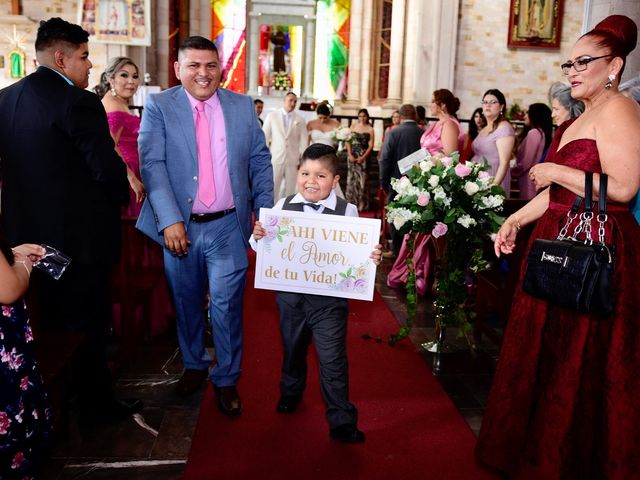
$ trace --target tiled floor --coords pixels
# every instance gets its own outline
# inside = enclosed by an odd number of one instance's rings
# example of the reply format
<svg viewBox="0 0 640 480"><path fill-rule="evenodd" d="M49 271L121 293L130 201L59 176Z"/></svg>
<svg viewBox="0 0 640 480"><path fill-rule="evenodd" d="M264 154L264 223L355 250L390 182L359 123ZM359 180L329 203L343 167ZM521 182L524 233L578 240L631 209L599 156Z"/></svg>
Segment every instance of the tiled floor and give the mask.
<svg viewBox="0 0 640 480"><path fill-rule="evenodd" d="M130 479L135 480L168 480L181 478L195 427L200 403L204 390L187 399L176 396L173 392L174 383L178 380L182 366L176 351L176 343L173 333L144 342L138 349L134 360L121 374L117 385L118 395L123 398L132 397L140 398L145 402L144 418L124 420L118 424L105 427L82 427L71 413L58 430L50 462L40 478L47 480L87 479L92 480ZM410 337L413 342L473 431L478 431L491 382L498 348L487 342L480 343L472 355L463 339L455 339L455 332L447 331L448 341L459 347L455 353L433 354L422 349L419 345L433 337L433 317L429 298L421 298L419 304L416 325ZM377 288L400 322L405 322L404 292L387 288L383 281L390 266L388 260L379 268Z"/></svg>

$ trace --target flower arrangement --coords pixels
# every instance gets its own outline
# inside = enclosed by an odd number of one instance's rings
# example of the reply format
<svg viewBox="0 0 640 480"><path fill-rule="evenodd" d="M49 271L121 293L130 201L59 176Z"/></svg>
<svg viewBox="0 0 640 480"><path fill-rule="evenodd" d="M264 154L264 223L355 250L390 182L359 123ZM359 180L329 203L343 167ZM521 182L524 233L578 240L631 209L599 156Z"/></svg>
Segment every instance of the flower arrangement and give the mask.
<svg viewBox="0 0 640 480"><path fill-rule="evenodd" d="M288 73L284 71L278 71L273 74L273 78L272 85L275 90L284 91L290 90L292 84L291 79Z"/></svg>
<svg viewBox="0 0 640 480"><path fill-rule="evenodd" d="M265 250L270 253L271 249L271 244L275 239L282 244L284 237L290 234L290 227L294 222L292 218L288 217L283 217L272 215L268 215L264 225L266 232L264 239L265 245Z"/></svg>
<svg viewBox="0 0 640 480"><path fill-rule="evenodd" d="M340 282L332 288L342 291L355 291L359 293L364 293L367 289L367 280L369 268L369 262L366 262L357 266L351 266L344 272L340 272L339 275L341 278Z"/></svg>
<svg viewBox="0 0 640 480"><path fill-rule="evenodd" d="M336 142L351 143L353 136L351 129L347 127L341 126L332 131L332 137Z"/></svg>
<svg viewBox="0 0 640 480"><path fill-rule="evenodd" d="M436 269L436 330L449 326L460 327L460 334L465 336L470 343L471 326L469 322L475 315L471 308L471 299L467 287L469 276L485 269L489 266L482 256L482 242L496 232L503 220L497 213L502 210L505 195L501 187L493 184L493 179L487 171L487 163L459 163L459 154L455 153L450 156L441 158L427 157L399 179L392 180L391 185L397 194L387 207L387 219L401 233L409 233L408 245L410 252L407 262L409 270L407 285L407 324L388 339L391 344L407 336L413 324L416 308L415 272L412 263L414 236L418 233L428 233L444 242L445 246L440 268Z"/></svg>

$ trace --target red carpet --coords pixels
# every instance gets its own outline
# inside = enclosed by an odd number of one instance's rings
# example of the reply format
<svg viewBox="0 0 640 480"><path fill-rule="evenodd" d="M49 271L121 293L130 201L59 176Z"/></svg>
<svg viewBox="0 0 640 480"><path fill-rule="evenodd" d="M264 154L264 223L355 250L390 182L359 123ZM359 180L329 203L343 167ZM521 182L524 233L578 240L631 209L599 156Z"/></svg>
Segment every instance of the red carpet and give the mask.
<svg viewBox="0 0 640 480"><path fill-rule="evenodd" d="M345 445L330 440L319 388L315 352L310 350L308 386L303 400L293 415L276 414L275 407L279 396L278 387L281 353L276 306L273 292L248 288L245 303L245 344L242 376L238 385L244 407L243 415L234 419L225 417L217 410L210 385L205 395L185 472L184 479L321 479L325 480L342 479L490 479L495 478L476 465L473 454L475 437L409 341L402 342L395 347L362 340L361 335L368 331L391 331L397 327L396 320L377 293L373 302L352 301L349 327L348 352L350 363L351 400L358 408L360 417L359 426L367 436L365 444ZM248 284L252 285L254 279L249 276Z"/></svg>

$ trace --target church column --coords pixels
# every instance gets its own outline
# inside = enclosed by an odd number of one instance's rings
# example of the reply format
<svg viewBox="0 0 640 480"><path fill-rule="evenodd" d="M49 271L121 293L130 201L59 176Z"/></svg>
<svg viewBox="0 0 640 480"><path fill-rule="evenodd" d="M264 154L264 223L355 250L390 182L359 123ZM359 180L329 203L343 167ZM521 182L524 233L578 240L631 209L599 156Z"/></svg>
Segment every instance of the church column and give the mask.
<svg viewBox="0 0 640 480"><path fill-rule="evenodd" d="M359 89L361 107L370 104L371 86L371 71L372 37L373 15L373 8L366 8L364 11L362 25L361 51L360 72L360 91Z"/></svg>
<svg viewBox="0 0 640 480"><path fill-rule="evenodd" d="M307 18L304 28L305 32L305 38L303 74L303 83L301 86L301 90L302 96L306 99L313 98L314 59L315 57L315 36L316 32L315 27L315 17L313 18Z"/></svg>
<svg viewBox="0 0 640 480"><path fill-rule="evenodd" d="M344 106L346 108L355 109L359 108L361 103L360 92L360 81L362 70L361 60L363 51L362 44L363 8L363 0L352 0L351 5L350 19L349 44L349 56L348 73L347 100Z"/></svg>
<svg viewBox="0 0 640 480"><path fill-rule="evenodd" d="M249 40L246 58L247 63L249 67L249 78L247 94L253 96L258 95L258 74L259 60L258 56L259 48L259 32L258 15L252 12L249 15Z"/></svg>
<svg viewBox="0 0 640 480"><path fill-rule="evenodd" d="M402 85L404 38L405 28L405 16L406 0L394 0L392 10L391 44L390 47L390 66L387 99L384 106L388 108L395 108L402 102L401 91Z"/></svg>

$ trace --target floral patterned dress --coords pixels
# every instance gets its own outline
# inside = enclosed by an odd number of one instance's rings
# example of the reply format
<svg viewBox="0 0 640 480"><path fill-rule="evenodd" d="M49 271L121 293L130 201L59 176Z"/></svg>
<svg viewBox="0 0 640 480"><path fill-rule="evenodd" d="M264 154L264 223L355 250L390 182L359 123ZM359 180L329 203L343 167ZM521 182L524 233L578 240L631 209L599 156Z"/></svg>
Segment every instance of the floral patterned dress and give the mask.
<svg viewBox="0 0 640 480"><path fill-rule="evenodd" d="M366 161L361 164L348 161L347 166L348 166L347 185L345 193L345 199L358 207L358 211L364 211L368 210L369 204L367 185ZM370 133L365 133L353 132L351 147L352 155L356 158L360 157L369 147Z"/></svg>
<svg viewBox="0 0 640 480"><path fill-rule="evenodd" d="M12 305L2 305L0 319L0 479L18 479L32 478L38 466L44 459L51 428L51 410L41 377L34 358L33 347L33 337L24 302L20 300Z"/></svg>

